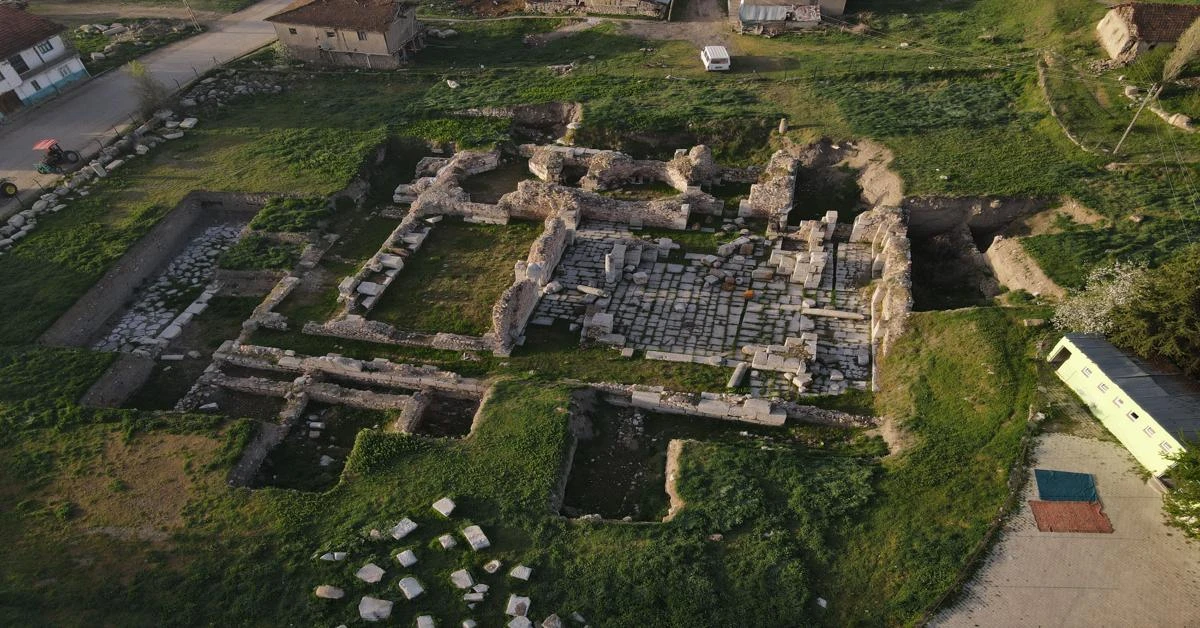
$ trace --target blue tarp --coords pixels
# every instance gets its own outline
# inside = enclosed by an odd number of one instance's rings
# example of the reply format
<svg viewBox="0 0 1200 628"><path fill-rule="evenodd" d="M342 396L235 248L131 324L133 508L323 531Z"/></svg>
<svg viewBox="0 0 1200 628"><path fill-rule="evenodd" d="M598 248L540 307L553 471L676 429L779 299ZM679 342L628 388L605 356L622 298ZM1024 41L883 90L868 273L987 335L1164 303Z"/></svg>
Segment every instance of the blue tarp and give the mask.
<svg viewBox="0 0 1200 628"><path fill-rule="evenodd" d="M1099 501L1092 474L1053 470L1035 469L1035 474L1040 500L1047 501L1071 501L1094 502Z"/></svg>

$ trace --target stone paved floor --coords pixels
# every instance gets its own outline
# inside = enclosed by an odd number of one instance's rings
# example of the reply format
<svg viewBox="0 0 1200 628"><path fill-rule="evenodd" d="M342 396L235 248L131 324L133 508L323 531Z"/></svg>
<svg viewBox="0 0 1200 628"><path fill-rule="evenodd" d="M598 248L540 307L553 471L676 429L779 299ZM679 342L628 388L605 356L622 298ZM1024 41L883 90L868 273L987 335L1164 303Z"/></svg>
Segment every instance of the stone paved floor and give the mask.
<svg viewBox="0 0 1200 628"><path fill-rule="evenodd" d="M1058 433L1041 436L1035 455L1036 467L1094 473L1100 500L1115 529L1113 534L1049 533L1038 532L1027 502L1037 495L1031 469L1020 511L1008 521L997 544L959 602L936 617L931 625L952 627L997 626L1089 627L1102 626L1200 626L1200 551L1162 521L1161 498L1141 477L1132 458L1120 444Z"/></svg>
<svg viewBox="0 0 1200 628"><path fill-rule="evenodd" d="M172 322L211 279L215 273L219 256L236 241L243 225L219 225L207 229L189 242L188 246L170 262L151 284L136 295L134 305L123 313L107 336L95 344L94 348L101 350L130 352L149 342Z"/></svg>
<svg viewBox="0 0 1200 628"><path fill-rule="evenodd" d="M604 258L617 243L639 237L622 224L592 221L579 226L574 244L566 251L552 278L565 287L560 293L544 295L532 319L535 324L547 324L556 319L580 324L589 308L614 315L613 333L626 336L626 347L701 357L723 357L741 360L740 347L752 344L779 344L800 334L800 313L780 306L800 306L806 297L817 300L817 306L859 311L861 304L856 290L833 290L835 278L832 264L826 267L825 285L807 295L801 286L777 277L771 280L752 280L752 271L767 267L768 246L761 240L755 243L753 256L734 255L722 262L719 271L733 271L737 287L727 291L704 263L705 254L688 254L679 260L658 259L648 255L634 259L636 248L630 246L623 277L608 285L605 281ZM861 388L869 378L869 368L856 365L858 350L866 346L867 322L820 318L814 320L819 339L817 360L832 368L844 368L848 379ZM862 259L857 245L841 245L837 274L839 287L870 263ZM794 392L794 388L773 372L754 373L751 384L756 392ZM827 391L828 367L817 371L812 392ZM602 298L575 290L579 284L605 289L610 296ZM646 285L639 285L631 279L636 272L647 273ZM755 290L752 299L744 297L747 289ZM846 339L859 333L861 342Z"/></svg>

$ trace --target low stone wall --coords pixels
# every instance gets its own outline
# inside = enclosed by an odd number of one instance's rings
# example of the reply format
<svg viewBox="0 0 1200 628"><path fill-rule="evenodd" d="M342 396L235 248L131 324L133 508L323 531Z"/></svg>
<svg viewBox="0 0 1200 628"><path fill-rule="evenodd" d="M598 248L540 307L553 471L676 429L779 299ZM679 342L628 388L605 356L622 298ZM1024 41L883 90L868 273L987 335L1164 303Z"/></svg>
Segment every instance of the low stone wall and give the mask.
<svg viewBox="0 0 1200 628"><path fill-rule="evenodd" d="M433 389L472 395L481 395L487 387L481 380L466 378L452 372L439 370L430 366L418 366L391 362L382 358L366 361L331 354L326 356L306 356L297 354L293 351L263 346L247 345L229 341L221 346L214 355L214 361L255 369L298 373L310 373L334 375L369 385L381 385L412 390Z"/></svg>
<svg viewBox="0 0 1200 628"><path fill-rule="evenodd" d="M581 2L577 0L526 0L525 9L531 13L588 15L586 14L609 15L629 15L651 17L662 19L666 17L670 7L670 2L660 3L653 0L601 0L597 2Z"/></svg>
<svg viewBox="0 0 1200 628"><path fill-rule="evenodd" d="M276 313L272 310L287 297L300 282L300 278L293 276L283 276L268 293L264 299L254 310L249 319L243 323L243 330L239 336L239 341L244 341L258 328L264 328L287 331L287 320L282 314Z"/></svg>
<svg viewBox="0 0 1200 628"><path fill-rule="evenodd" d="M537 219L574 214L582 218L681 230L686 228L691 207L681 197L655 201L624 201L603 196L591 192L555 184L527 180L519 183L517 190L503 196L498 205L514 218ZM701 193L694 196L699 204L711 200L720 203L708 195Z"/></svg>
<svg viewBox="0 0 1200 628"><path fill-rule="evenodd" d="M403 331L380 321L372 321L357 315L349 315L341 319L327 321L323 323L307 322L301 331L305 334L327 336L385 344L404 346L425 347L455 351L470 351L491 350L495 344L489 335L478 337L444 333L431 334Z"/></svg>
<svg viewBox="0 0 1200 628"><path fill-rule="evenodd" d="M52 325L39 339L39 343L58 346L86 346L115 314L120 312L143 283L161 270L195 236L208 227L225 222L248 221L265 203L268 196L226 193L192 192L118 260L103 277Z"/></svg>
<svg viewBox="0 0 1200 628"><path fill-rule="evenodd" d="M742 395L711 393L681 393L668 391L661 387L597 384L593 387L606 393L606 401L615 405L633 406L655 412L705 417L767 425L779 426L784 424L788 417L787 412L770 401Z"/></svg>
<svg viewBox="0 0 1200 628"><path fill-rule="evenodd" d="M280 414L280 424L254 422L257 430L251 441L243 451L239 460L230 471L227 480L229 485L237 487L249 486L263 463L272 450L283 441L299 419L308 403L308 397L303 393L297 393L287 400L287 404Z"/></svg>

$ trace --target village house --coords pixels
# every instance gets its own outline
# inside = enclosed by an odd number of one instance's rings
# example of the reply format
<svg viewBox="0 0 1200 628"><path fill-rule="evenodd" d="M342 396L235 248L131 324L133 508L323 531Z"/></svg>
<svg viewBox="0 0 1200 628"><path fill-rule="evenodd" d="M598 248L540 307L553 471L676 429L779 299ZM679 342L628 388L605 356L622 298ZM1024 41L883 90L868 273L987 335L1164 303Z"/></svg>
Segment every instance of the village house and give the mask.
<svg viewBox="0 0 1200 628"><path fill-rule="evenodd" d="M1159 44L1175 43L1186 29L1200 16L1200 5L1145 3L1134 2L1113 6L1097 25L1097 36L1111 59L1123 62L1131 61L1140 53Z"/></svg>
<svg viewBox="0 0 1200 628"><path fill-rule="evenodd" d="M401 0L297 0L280 12L265 19L273 24L279 40L293 57L308 63L376 69L395 69L409 59L410 55L423 46L424 28L416 19L416 4Z"/></svg>
<svg viewBox="0 0 1200 628"><path fill-rule="evenodd" d="M70 84L89 76L76 51L60 36L65 26L12 7L0 6L0 119L23 106L36 104L54 96Z"/></svg>
<svg viewBox="0 0 1200 628"><path fill-rule="evenodd" d="M738 31L744 34L775 35L790 31L811 28L821 24L822 18L837 17L844 15L846 0L802 0L798 2L789 2L785 0L740 0L737 16Z"/></svg>
<svg viewBox="0 0 1200 628"><path fill-rule="evenodd" d="M1154 476L1163 476L1174 463L1168 457L1183 450L1185 441L1195 441L1200 433L1200 386L1180 375L1164 372L1120 350L1099 335L1067 334L1054 347L1048 357L1057 375L1087 406L1093 414L1130 452Z"/></svg>

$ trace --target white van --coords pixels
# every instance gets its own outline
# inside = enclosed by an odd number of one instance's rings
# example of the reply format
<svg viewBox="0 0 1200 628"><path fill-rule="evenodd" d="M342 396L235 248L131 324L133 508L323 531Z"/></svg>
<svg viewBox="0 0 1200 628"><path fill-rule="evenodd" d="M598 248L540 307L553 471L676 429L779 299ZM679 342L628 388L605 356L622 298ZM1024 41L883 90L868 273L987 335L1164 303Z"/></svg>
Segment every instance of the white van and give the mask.
<svg viewBox="0 0 1200 628"><path fill-rule="evenodd" d="M709 71L728 71L730 68L730 56L727 50L724 46L707 46L703 48L700 56L706 70Z"/></svg>

